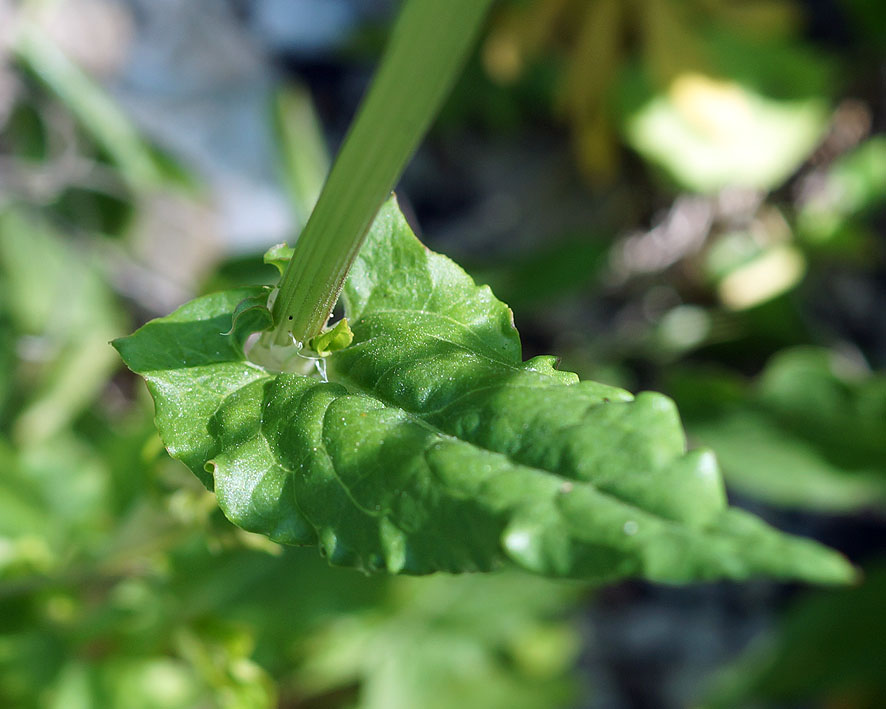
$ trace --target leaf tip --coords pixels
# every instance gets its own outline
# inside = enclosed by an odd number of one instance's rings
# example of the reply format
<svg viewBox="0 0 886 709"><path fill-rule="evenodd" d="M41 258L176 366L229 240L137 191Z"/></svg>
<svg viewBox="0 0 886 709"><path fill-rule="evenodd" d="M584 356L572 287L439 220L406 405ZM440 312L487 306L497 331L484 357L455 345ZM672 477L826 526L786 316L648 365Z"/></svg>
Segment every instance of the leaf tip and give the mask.
<svg viewBox="0 0 886 709"><path fill-rule="evenodd" d="M809 549L809 556L799 555L797 566L794 570L794 577L807 583L828 586L859 586L863 580L863 572L840 552L815 542L805 541L811 545Z"/></svg>

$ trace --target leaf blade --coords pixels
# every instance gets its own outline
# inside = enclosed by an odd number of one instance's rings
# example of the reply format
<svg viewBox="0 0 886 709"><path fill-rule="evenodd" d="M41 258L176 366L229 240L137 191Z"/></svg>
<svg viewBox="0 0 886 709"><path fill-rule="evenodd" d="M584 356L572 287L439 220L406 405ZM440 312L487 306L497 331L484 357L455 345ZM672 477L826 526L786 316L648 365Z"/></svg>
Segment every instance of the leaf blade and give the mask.
<svg viewBox="0 0 886 709"><path fill-rule="evenodd" d="M524 361L509 309L446 258L429 252L415 239L392 200L384 207L344 290L346 313L354 329L354 344L328 356L330 383L295 373L269 373L244 360L241 342L218 339L244 291L205 297L144 328L117 346L131 367L146 375L156 400L158 423L167 446L195 470L207 461L222 510L234 523L282 542L318 545L332 563L391 573L486 571L513 563L540 574L598 580L637 576L668 583L766 574L836 584L850 579L854 571L842 557L812 542L783 535L748 514L728 509L714 456L704 451L686 452L682 426L672 401L649 392L638 396L555 370L552 357ZM196 433L174 424L188 401L183 378L209 376L201 368L219 368L222 378L190 412ZM139 359L135 350L157 348L159 343L171 343L166 352ZM187 350L196 341L205 351L199 356ZM178 331L190 317L193 333Z"/></svg>

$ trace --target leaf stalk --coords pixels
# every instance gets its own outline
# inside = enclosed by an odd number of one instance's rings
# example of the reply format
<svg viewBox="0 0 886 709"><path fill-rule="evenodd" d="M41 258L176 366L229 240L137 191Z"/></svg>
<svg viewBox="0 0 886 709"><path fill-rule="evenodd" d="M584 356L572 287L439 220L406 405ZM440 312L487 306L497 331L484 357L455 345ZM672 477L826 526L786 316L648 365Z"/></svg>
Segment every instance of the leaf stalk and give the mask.
<svg viewBox="0 0 886 709"><path fill-rule="evenodd" d="M272 310L275 324L273 339L277 344L306 343L322 330L337 300L352 263L380 206L386 200L456 79L493 0L407 0L398 19L379 68L328 177L313 212L295 246L293 256L282 277Z"/></svg>

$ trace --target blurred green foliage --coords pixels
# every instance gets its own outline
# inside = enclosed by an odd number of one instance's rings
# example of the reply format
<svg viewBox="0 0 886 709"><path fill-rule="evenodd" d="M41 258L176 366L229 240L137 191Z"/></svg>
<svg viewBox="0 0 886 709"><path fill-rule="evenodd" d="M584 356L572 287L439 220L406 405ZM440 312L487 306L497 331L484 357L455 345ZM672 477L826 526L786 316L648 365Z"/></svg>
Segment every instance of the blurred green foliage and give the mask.
<svg viewBox="0 0 886 709"><path fill-rule="evenodd" d="M863 708L882 706L886 700L886 683L882 670L883 655L886 650L886 617L882 612L882 601L886 586L886 571L880 562L872 567L864 584L857 588L825 594L810 594L788 611L776 634L759 642L737 664L720 674L703 705L710 708L748 706L759 707L816 706Z"/></svg>
<svg viewBox="0 0 886 709"><path fill-rule="evenodd" d="M767 188L777 185L804 160L824 132L833 78L827 57L798 41L801 14L798 5L788 0L757 0L737 3L720 0L536 0L514 2L504 8L484 48L483 60L492 79L505 84L516 82L532 65L552 55L559 68L555 102L571 127L576 155L583 170L593 180L612 179L619 161L616 145L618 135L649 162L660 167L680 186L706 193L730 185Z"/></svg>
<svg viewBox="0 0 886 709"><path fill-rule="evenodd" d="M670 388L680 404L688 430L698 442L716 449L730 485L739 491L778 505L826 511L847 511L868 507L882 511L886 500L886 376L867 373L836 353L821 349L797 348L785 350L774 357L752 385L736 374L687 370L674 374Z"/></svg>
<svg viewBox="0 0 886 709"><path fill-rule="evenodd" d="M574 702L579 686L573 670L581 640L573 616L580 589L517 575L390 580L331 569L310 550L283 549L236 530L221 517L212 496L162 450L141 385L122 373L108 341L147 317L130 281L138 225L149 222L158 195L198 201L192 179L145 143L112 101L32 27L19 44L0 44L0 62L17 87L0 111L0 669L0 706L32 707L550 707ZM852 40L838 52L807 38L801 2L701 0L511 0L502 9L446 115L448 133L457 135L479 115L494 135L512 136L555 113L569 126L573 153L590 184L613 183L613 192L590 191L588 199L617 204L604 221L570 233L544 233L504 258L478 259L473 271L516 308L520 328L566 357L568 369L627 386L662 386L677 398L693 439L716 448L734 490L770 504L883 524L886 384L875 316L882 309L883 211L886 200L886 140L871 129L882 124L882 89L866 89L883 53L886 10L879 0L842 0ZM882 707L882 538L864 539L868 577L857 590L818 592L789 609L783 622L717 680L710 705ZM310 116L283 136L289 188L305 212L325 161L316 151L292 152L300 140L317 145ZM198 291L268 280L259 258L236 257L196 275ZM282 97L277 109L302 116L298 92ZM851 299L840 301L833 275L849 278ZM701 221L696 241L683 239ZM848 328L857 313L864 327Z"/></svg>

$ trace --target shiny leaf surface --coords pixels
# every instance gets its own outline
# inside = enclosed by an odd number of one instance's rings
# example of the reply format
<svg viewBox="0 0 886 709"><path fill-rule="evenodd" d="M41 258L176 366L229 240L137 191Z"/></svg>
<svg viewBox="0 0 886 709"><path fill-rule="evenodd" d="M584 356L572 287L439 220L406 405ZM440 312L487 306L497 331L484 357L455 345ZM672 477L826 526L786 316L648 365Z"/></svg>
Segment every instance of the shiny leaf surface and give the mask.
<svg viewBox="0 0 886 709"><path fill-rule="evenodd" d="M853 572L842 557L811 542L781 534L750 515L727 507L717 463L709 451L686 452L683 430L674 403L657 393L632 394L555 370L553 357L524 360L510 310L445 257L429 252L415 239L393 200L383 208L351 272L342 297L355 336L352 346L328 356L329 382L298 374L268 372L245 358L241 333L226 337L236 305L256 292L246 289L204 296L115 343L128 366L145 377L156 402L157 423L167 448L216 491L222 511L237 525L284 543L318 545L334 564L399 573L486 571L511 562L539 574L599 580L635 576L671 583L762 574L824 582L849 581Z"/></svg>

